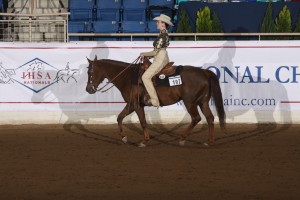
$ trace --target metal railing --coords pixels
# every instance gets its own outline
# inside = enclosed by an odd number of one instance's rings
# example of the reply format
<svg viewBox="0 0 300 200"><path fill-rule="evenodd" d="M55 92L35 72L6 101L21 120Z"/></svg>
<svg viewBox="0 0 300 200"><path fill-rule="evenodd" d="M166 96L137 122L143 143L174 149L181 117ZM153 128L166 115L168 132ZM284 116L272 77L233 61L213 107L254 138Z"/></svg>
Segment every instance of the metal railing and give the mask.
<svg viewBox="0 0 300 200"><path fill-rule="evenodd" d="M88 39L95 40L102 37L115 39L114 38L122 40L122 38L129 38L130 41L134 41L135 38L151 38L156 37L158 33L68 33L68 17L70 13L60 13L38 14L22 14L0 13L0 41L7 42L67 42L74 37L80 37L84 40ZM201 38L211 39L212 38L230 39L230 37L246 39L252 39L260 40L268 38L270 39L274 38L289 39L296 37L294 36L300 37L300 33L169 33L169 36L176 38L181 38L183 37L188 40L197 41L202 40Z"/></svg>
<svg viewBox="0 0 300 200"><path fill-rule="evenodd" d="M69 13L41 14L22 14L0 13L1 20L0 21L0 41L7 42L68 42L67 33L68 17Z"/></svg>
<svg viewBox="0 0 300 200"><path fill-rule="evenodd" d="M217 37L222 38L220 37L226 38L231 37L250 38L248 37L255 38L258 40L262 40L262 37L266 38L273 37L280 37L284 39L286 37L291 37L300 36L300 33L169 33L170 38L171 37L188 37L190 41L191 40L195 41L199 41L201 37ZM87 37L91 38L100 37L110 37L119 38L121 39L125 37L130 38L130 41L134 41L134 38L143 37L147 38L151 37L155 37L159 34L157 33L68 33L68 39L72 38L73 37Z"/></svg>

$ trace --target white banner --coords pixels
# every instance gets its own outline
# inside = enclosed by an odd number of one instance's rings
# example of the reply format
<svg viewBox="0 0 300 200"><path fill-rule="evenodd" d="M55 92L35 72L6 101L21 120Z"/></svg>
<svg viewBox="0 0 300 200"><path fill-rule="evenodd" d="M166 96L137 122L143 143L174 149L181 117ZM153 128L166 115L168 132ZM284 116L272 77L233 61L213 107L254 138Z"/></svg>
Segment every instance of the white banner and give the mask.
<svg viewBox="0 0 300 200"><path fill-rule="evenodd" d="M95 55L100 59L109 59L122 61L130 63L138 57L139 53L152 50L152 42L82 42L78 43L55 43L39 44L17 43L0 43L0 89L1 93L0 100L0 111L5 112L17 111L38 112L56 111L63 112L74 111L78 112L93 111L113 111L117 114L122 110L125 104L118 90L114 88L105 93L88 94L85 90L87 79L87 69L88 65L87 58L94 59ZM263 112L271 113L267 121L278 121L273 118L272 113L289 113L300 110L300 95L298 91L300 78L299 60L300 50L300 41L218 41L202 42L172 41L168 50L170 61L174 61L176 65L190 65L212 70L219 77L223 94L225 108L228 114L228 118L233 118L240 114L252 112L251 116L255 116L257 121L266 121ZM160 112L169 111L186 111L181 102L177 104L160 109ZM285 119L279 121L292 122L292 114ZM100 85L105 85L106 81ZM236 114L231 116L231 112Z"/></svg>

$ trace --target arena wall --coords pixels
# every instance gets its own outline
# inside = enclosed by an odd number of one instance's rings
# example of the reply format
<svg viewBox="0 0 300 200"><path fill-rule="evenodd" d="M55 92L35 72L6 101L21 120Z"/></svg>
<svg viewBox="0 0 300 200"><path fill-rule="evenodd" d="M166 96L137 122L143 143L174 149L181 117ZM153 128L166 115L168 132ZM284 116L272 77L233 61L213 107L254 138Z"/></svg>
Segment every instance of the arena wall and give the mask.
<svg viewBox="0 0 300 200"><path fill-rule="evenodd" d="M94 42L60 43L0 43L0 89L1 93L0 102L0 124L27 124L62 123L101 124L116 123L117 116L125 104L119 91L114 87L105 93L88 94L85 90L87 79L88 58L111 59L130 63L137 58L140 52L152 50L152 42ZM300 95L299 91L300 72L299 65L300 41L196 41L173 41L168 49L170 60L175 62L175 65L190 65L211 70L216 73L220 80L228 123L300 123ZM152 123L185 123L191 120L182 102L157 109L153 108L146 108L147 120ZM138 122L137 115L131 115L126 118L125 122ZM215 109L212 102L211 107Z"/></svg>

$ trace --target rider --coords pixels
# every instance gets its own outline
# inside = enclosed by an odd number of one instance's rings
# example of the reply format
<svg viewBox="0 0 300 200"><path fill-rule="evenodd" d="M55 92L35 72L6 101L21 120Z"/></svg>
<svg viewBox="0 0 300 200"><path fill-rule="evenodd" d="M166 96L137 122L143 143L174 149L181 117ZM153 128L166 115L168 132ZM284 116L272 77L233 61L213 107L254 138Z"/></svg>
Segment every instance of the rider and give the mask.
<svg viewBox="0 0 300 200"><path fill-rule="evenodd" d="M169 45L169 38L167 28L168 30L169 26L173 26L173 24L169 16L162 14L159 16L152 19L157 21L157 27L160 31L160 33L154 42L153 41L154 50L149 52L142 52L140 55L143 60L143 56L150 57L154 57L154 61L153 62L145 72L142 77L142 80L148 93L150 97L150 99L146 102L145 103L146 105L151 106L159 107L159 102L156 91L153 85L152 81L152 77L159 73L164 66L169 63L169 58L166 49Z"/></svg>

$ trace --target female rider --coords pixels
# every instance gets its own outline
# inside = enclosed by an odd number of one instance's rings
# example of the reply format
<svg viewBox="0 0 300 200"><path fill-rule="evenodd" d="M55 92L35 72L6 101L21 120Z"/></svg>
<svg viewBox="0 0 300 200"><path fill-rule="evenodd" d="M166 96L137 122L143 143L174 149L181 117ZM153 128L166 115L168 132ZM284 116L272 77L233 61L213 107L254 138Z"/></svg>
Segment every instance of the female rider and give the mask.
<svg viewBox="0 0 300 200"><path fill-rule="evenodd" d="M149 57L154 57L154 61L153 62L145 72L142 77L142 80L147 91L150 97L151 98L144 103L148 106L152 106L159 107L159 100L151 79L154 76L161 71L164 66L169 63L169 58L166 49L169 45L169 38L167 28L168 30L169 26L173 26L173 24L169 16L162 14L159 16L152 19L157 21L157 29L159 29L160 33L153 43L154 48L153 51L148 52L144 52L140 54L142 60L144 56Z"/></svg>

